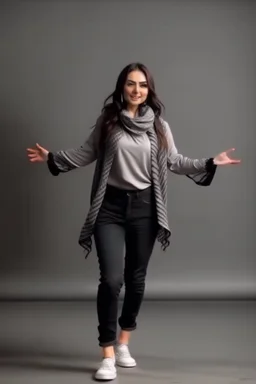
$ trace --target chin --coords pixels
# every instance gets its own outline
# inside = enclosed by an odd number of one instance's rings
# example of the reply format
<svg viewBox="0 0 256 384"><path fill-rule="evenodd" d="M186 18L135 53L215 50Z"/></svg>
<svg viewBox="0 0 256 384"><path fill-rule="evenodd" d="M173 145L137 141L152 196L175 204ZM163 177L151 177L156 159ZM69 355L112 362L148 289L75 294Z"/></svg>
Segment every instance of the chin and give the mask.
<svg viewBox="0 0 256 384"><path fill-rule="evenodd" d="M138 106L144 103L144 101L142 100L135 101L133 100L129 100L129 104L134 106Z"/></svg>

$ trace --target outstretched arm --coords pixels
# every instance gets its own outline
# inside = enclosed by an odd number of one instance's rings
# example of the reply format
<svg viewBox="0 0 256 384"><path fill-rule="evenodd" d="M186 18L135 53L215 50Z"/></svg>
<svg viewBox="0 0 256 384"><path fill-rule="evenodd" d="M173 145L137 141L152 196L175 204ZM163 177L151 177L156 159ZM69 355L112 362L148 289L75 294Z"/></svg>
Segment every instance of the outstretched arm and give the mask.
<svg viewBox="0 0 256 384"><path fill-rule="evenodd" d="M101 116L97 121L95 127L92 132L86 140L83 145L77 148L73 149L62 150L55 152L49 152L47 161L48 167L51 173L55 176L62 172L67 172L80 167L86 166L90 164L96 160L98 156L99 147L99 143L101 124Z"/></svg>
<svg viewBox="0 0 256 384"><path fill-rule="evenodd" d="M166 132L166 136L168 144L168 169L172 172L180 175L184 175L193 180L197 185L204 186L209 186L213 180L216 170L217 166L214 162L214 158L192 159L183 155L178 153L170 127L168 123L164 121L163 124Z"/></svg>

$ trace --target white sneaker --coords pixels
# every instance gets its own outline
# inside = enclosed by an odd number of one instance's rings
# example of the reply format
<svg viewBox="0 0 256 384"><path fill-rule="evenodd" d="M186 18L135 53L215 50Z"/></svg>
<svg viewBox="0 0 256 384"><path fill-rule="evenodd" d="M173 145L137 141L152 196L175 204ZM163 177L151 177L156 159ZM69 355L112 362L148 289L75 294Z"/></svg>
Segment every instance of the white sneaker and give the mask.
<svg viewBox="0 0 256 384"><path fill-rule="evenodd" d="M134 367L136 366L136 362L134 358L131 357L128 346L124 344L118 344L116 347L115 353L116 359L116 363L118 366L125 367Z"/></svg>
<svg viewBox="0 0 256 384"><path fill-rule="evenodd" d="M117 374L115 364L115 359L113 358L103 358L103 359L99 368L95 374L95 379L98 380L114 380L117 376Z"/></svg>

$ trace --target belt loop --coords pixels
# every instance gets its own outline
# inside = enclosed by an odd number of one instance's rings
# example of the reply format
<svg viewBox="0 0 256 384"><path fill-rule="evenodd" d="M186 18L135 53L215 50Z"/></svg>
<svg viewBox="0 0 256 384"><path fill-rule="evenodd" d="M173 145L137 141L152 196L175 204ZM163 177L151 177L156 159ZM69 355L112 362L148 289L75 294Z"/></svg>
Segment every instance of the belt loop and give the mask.
<svg viewBox="0 0 256 384"><path fill-rule="evenodd" d="M126 216L128 216L130 212L131 204L131 195L128 191L126 194L128 198L126 205Z"/></svg>

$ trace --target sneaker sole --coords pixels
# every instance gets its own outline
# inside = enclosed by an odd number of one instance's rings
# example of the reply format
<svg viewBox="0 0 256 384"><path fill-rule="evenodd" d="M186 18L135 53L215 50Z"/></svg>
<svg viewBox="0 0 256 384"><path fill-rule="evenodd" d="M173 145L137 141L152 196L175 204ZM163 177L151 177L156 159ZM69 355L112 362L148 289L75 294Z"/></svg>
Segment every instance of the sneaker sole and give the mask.
<svg viewBox="0 0 256 384"><path fill-rule="evenodd" d="M111 377L111 375L107 376L108 375L101 375L103 376L96 374L95 374L94 378L96 379L94 380L101 381L108 381L113 380L117 378L117 374L113 374Z"/></svg>
<svg viewBox="0 0 256 384"><path fill-rule="evenodd" d="M116 360L116 365L120 367L127 368L131 368L136 367L137 364L136 363L130 364L124 364L120 363L117 361Z"/></svg>

